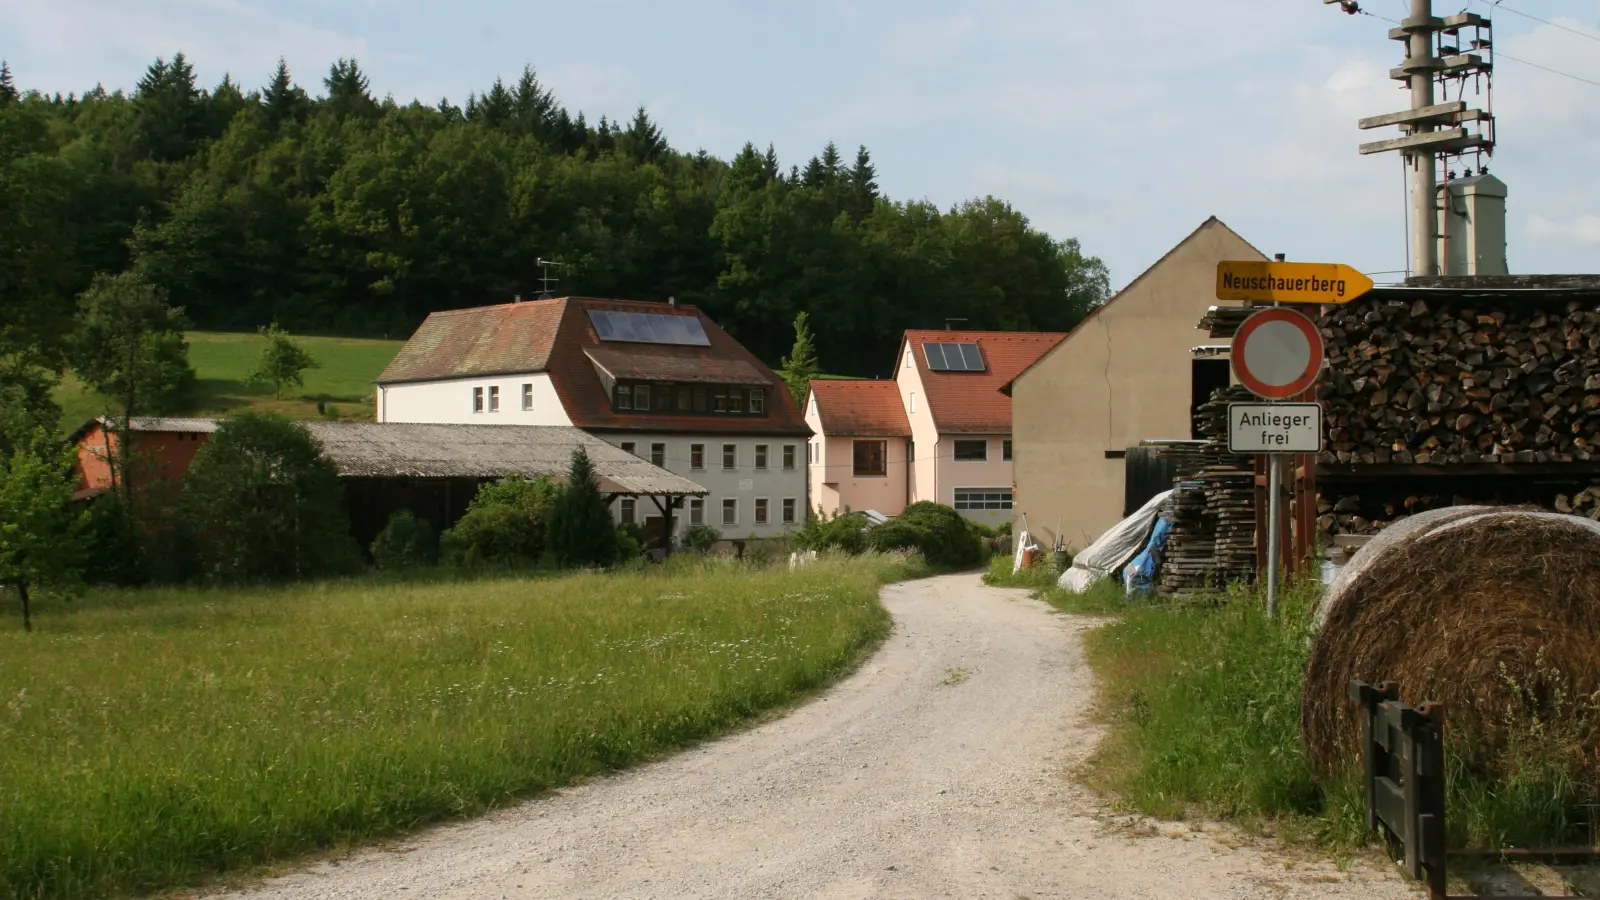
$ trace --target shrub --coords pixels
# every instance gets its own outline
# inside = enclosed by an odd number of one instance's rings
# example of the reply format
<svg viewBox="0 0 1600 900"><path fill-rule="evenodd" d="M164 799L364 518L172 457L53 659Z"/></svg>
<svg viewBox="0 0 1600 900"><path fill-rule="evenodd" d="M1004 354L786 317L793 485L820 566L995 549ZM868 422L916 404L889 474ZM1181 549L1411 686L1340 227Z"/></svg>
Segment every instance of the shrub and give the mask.
<svg viewBox="0 0 1600 900"><path fill-rule="evenodd" d="M615 527L609 510L599 491L598 481L586 450L580 446L572 455L567 482L552 510L550 530L550 547L560 564L567 567L607 566L616 560L618 549Z"/></svg>
<svg viewBox="0 0 1600 900"><path fill-rule="evenodd" d="M393 514L384 528L375 538L370 548L374 562L379 569L390 570L430 565L437 562L439 555L439 540L431 523L417 516L408 509L402 509Z"/></svg>
<svg viewBox="0 0 1600 900"><path fill-rule="evenodd" d="M835 549L854 555L861 554L867 547L866 530L870 524L863 514L851 511L847 508L829 517L819 508L816 515L808 517L805 523L792 539L796 549L822 551Z"/></svg>
<svg viewBox="0 0 1600 900"><path fill-rule="evenodd" d="M561 486L543 477L531 481L514 475L501 481L483 484L470 504L467 513L440 537L443 558L454 564L511 566L530 565L540 562L548 548L549 525L553 509L562 492Z"/></svg>
<svg viewBox="0 0 1600 900"><path fill-rule="evenodd" d="M722 538L721 533L714 527L703 524L689 526L683 534L682 541L683 546L702 555L707 554Z"/></svg>
<svg viewBox="0 0 1600 900"><path fill-rule="evenodd" d="M959 568L975 565L982 559L982 543L964 518L952 508L923 500L908 507L900 516L872 530L868 535L869 544L876 550L912 549L919 550L929 564L942 567Z"/></svg>
<svg viewBox="0 0 1600 900"><path fill-rule="evenodd" d="M650 535L643 527L635 523L625 523L618 526L616 533L617 549L617 557L619 561L627 561L644 557L651 540Z"/></svg>
<svg viewBox="0 0 1600 900"><path fill-rule="evenodd" d="M210 442L201 447L186 475L186 487L180 505L180 518L194 539L204 575L222 582L278 581L348 572L358 564L359 556L343 503L343 493L333 464L322 455L320 444L301 427L281 416L248 411L222 422Z"/></svg>

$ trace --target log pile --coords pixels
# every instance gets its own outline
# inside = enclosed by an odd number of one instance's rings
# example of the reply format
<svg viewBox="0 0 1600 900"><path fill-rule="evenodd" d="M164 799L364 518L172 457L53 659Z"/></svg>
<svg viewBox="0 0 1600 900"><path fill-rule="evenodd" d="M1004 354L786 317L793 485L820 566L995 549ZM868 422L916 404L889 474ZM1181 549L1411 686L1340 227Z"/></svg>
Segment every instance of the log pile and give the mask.
<svg viewBox="0 0 1600 900"><path fill-rule="evenodd" d="M1373 535L1398 519L1436 509L1477 504L1533 506L1560 513L1600 520L1600 484L1576 491L1556 493L1551 488L1533 495L1507 496L1497 493L1488 496L1470 497L1457 494L1409 492L1403 487L1383 498L1373 496L1374 492L1383 493L1378 485L1367 485L1361 494L1319 495L1317 530L1324 537L1339 535Z"/></svg>
<svg viewBox="0 0 1600 900"><path fill-rule="evenodd" d="M1176 460L1178 473L1173 494L1162 514L1171 524L1158 585L1161 593L1170 595L1213 590L1241 580L1253 580L1255 565L1254 471L1249 457L1230 454L1227 448L1227 403L1250 399L1246 390L1238 387L1213 392L1211 399L1196 410L1195 421L1205 444L1165 448L1161 455Z"/></svg>
<svg viewBox="0 0 1600 900"><path fill-rule="evenodd" d="M1562 463L1600 459L1600 310L1594 301L1496 303L1492 307L1435 300L1359 300L1324 312L1320 325L1329 350L1329 367L1320 389L1329 441L1322 462L1367 464Z"/></svg>

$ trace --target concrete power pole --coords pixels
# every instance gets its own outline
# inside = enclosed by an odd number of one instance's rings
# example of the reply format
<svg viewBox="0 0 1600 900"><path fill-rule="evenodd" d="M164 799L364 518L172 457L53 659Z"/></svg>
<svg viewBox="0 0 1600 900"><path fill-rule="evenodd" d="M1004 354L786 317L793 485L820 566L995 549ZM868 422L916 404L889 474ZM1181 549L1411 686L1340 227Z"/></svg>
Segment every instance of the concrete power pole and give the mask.
<svg viewBox="0 0 1600 900"><path fill-rule="evenodd" d="M1436 209L1437 181L1434 155L1430 145L1424 144L1406 155L1410 171L1411 270L1416 275L1433 275L1439 272L1436 249ZM1410 15L1400 27L1408 34L1406 63L1402 66L1409 78L1412 113L1416 114L1435 105L1434 72L1439 62L1433 55L1434 34L1438 21L1432 17L1432 0L1411 0ZM1430 120L1417 120L1415 134L1426 137L1434 133L1437 126Z"/></svg>
<svg viewBox="0 0 1600 900"><path fill-rule="evenodd" d="M1455 177L1455 161L1463 165L1462 175L1471 175L1475 163L1481 175L1487 173L1485 158L1492 153L1495 144L1492 113L1467 107L1465 100L1436 102L1436 86L1444 85L1446 98L1453 92L1464 98L1470 82L1480 98L1488 100L1492 84L1493 54L1489 20L1476 14L1460 13L1442 18L1433 16L1432 0L1410 0L1410 15L1387 35L1406 46L1405 60L1389 74L1410 89L1410 110L1361 119L1360 129L1399 126L1402 137L1360 145L1361 155L1397 151L1403 155L1408 169L1410 224L1410 272L1417 276L1456 274L1441 260L1440 239L1452 232L1449 181ZM1355 0L1323 0L1328 4L1337 4L1348 13L1366 13ZM1441 198L1440 175L1447 181Z"/></svg>

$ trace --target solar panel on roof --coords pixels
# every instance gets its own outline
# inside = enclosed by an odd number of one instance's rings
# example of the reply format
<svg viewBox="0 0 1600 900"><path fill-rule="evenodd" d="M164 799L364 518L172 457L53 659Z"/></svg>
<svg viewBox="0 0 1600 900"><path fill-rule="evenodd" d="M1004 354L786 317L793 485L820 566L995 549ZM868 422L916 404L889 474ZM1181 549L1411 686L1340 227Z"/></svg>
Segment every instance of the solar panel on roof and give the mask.
<svg viewBox="0 0 1600 900"><path fill-rule="evenodd" d="M599 338L604 341L647 343L693 346L709 346L710 342L699 319L694 316L653 314L590 310L588 314Z"/></svg>
<svg viewBox="0 0 1600 900"><path fill-rule="evenodd" d="M974 343L942 343L924 342L923 347L929 369L933 371L985 371L985 365L980 347Z"/></svg>

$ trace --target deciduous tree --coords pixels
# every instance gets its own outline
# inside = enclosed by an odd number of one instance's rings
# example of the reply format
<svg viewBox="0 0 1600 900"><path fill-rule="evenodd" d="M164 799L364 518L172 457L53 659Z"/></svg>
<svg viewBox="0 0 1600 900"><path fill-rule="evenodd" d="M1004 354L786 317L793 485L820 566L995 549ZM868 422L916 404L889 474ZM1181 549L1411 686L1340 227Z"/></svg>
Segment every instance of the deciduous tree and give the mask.
<svg viewBox="0 0 1600 900"><path fill-rule="evenodd" d="M258 360L257 367L250 377L251 383L269 385L274 389L274 399L281 399L285 385L304 386L303 374L306 370L317 367L317 363L310 353L293 341L291 335L275 322L257 331L267 342Z"/></svg>
<svg viewBox="0 0 1600 900"><path fill-rule="evenodd" d="M86 511L73 508L75 448L55 442L43 428L37 428L10 439L11 451L0 459L0 585L16 591L20 598L25 630L32 630L32 598L39 589L71 584L79 578L84 561L89 520Z"/></svg>

